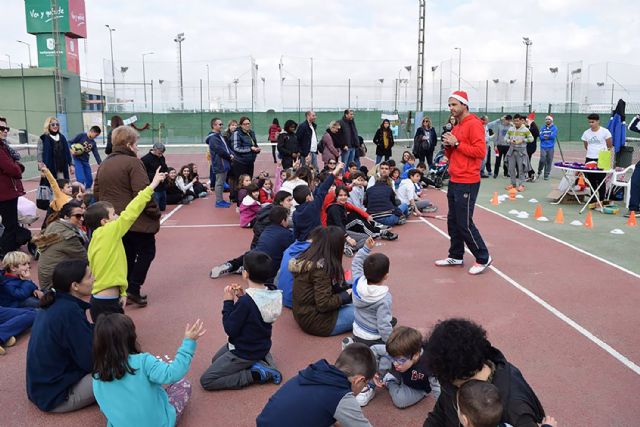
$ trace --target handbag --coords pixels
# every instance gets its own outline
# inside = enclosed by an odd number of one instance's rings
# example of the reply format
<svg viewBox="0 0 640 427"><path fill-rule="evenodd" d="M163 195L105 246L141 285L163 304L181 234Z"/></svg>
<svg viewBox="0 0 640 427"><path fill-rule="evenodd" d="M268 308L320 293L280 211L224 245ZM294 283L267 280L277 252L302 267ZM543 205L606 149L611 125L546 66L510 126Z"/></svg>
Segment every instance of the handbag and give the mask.
<svg viewBox="0 0 640 427"><path fill-rule="evenodd" d="M367 152L367 148L366 145L362 144L357 149L358 158L359 157L366 157Z"/></svg>
<svg viewBox="0 0 640 427"><path fill-rule="evenodd" d="M46 178L42 177L39 184L36 195L36 205L38 209L46 211L49 207L51 201L53 197L53 193Z"/></svg>

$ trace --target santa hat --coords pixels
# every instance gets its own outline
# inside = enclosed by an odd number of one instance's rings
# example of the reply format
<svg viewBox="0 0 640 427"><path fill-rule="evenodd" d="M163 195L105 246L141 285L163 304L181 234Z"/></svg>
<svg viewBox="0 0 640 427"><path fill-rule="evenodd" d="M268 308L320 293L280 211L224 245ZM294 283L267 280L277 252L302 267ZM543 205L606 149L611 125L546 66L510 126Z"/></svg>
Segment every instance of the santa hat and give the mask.
<svg viewBox="0 0 640 427"><path fill-rule="evenodd" d="M545 118L545 122L547 120L549 120L553 122L554 118L553 120L553 116L549 115L548 114Z"/></svg>
<svg viewBox="0 0 640 427"><path fill-rule="evenodd" d="M450 98L453 98L466 105L469 106L469 102L467 93L464 91L454 91L450 96Z"/></svg>
<svg viewBox="0 0 640 427"><path fill-rule="evenodd" d="M530 121L535 121L535 111L534 111L530 113L529 113L527 117L527 120Z"/></svg>

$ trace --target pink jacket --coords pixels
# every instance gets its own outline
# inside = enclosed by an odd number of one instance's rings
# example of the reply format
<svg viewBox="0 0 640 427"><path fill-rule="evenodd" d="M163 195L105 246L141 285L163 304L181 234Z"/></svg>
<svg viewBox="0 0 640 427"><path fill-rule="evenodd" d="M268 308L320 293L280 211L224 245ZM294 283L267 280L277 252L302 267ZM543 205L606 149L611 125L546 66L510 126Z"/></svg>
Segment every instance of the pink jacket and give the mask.
<svg viewBox="0 0 640 427"><path fill-rule="evenodd" d="M240 214L240 227L251 227L250 223L255 219L259 210L261 206L259 202L254 199L248 194L242 201L239 208Z"/></svg>

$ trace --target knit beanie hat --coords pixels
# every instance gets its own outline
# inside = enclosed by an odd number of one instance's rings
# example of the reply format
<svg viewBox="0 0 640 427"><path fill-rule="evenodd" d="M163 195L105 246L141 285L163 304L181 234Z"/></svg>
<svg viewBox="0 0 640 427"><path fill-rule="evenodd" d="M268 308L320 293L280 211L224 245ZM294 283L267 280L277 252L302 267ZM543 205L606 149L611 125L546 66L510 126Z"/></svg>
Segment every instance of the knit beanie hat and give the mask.
<svg viewBox="0 0 640 427"><path fill-rule="evenodd" d="M548 120L550 120L552 123L554 119L553 118L551 115L549 115L545 117L545 121Z"/></svg>

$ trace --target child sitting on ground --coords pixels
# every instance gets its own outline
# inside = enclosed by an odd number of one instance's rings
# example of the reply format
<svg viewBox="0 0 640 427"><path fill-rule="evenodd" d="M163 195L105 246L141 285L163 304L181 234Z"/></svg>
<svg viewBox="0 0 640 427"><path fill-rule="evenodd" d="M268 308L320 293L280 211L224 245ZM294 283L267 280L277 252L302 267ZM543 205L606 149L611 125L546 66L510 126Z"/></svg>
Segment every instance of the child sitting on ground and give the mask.
<svg viewBox="0 0 640 427"><path fill-rule="evenodd" d="M128 284L127 277L127 259L122 239L144 209L153 196L154 189L164 180L166 173L161 173L159 167L150 185L141 191L126 207L118 217L112 204L105 201L98 202L90 206L84 214L84 223L93 232L87 253L90 266L95 278L92 291L90 314L95 324L100 314L113 313L123 313L129 295L127 291ZM130 295L138 306L146 306L146 300L139 295Z"/></svg>
<svg viewBox="0 0 640 427"><path fill-rule="evenodd" d="M252 177L247 174L242 174L238 179L235 193L236 199L236 203L239 208L244 198L247 194L247 187L252 184Z"/></svg>
<svg viewBox="0 0 640 427"><path fill-rule="evenodd" d="M409 154L408 158L407 156L406 162L403 162L403 167L401 173L401 179L404 179L408 177L408 172L413 169L415 168L415 157L413 154Z"/></svg>
<svg viewBox="0 0 640 427"><path fill-rule="evenodd" d="M310 365L288 381L271 397L256 420L257 427L304 426L331 426L337 423L342 426L367 426L371 425L364 415L355 397L375 375L376 363L374 355L366 345L355 343L344 349L333 366L323 359Z"/></svg>
<svg viewBox="0 0 640 427"><path fill-rule="evenodd" d="M184 377L188 371L196 348L196 341L206 332L199 318L192 326L187 323L184 339L175 356L174 360L169 363L149 353L142 353L138 344L135 326L132 320L124 314L113 313L101 316L93 331L93 389L96 400L107 421L109 426L128 425L173 427L178 422L191 396L191 385ZM162 384L170 384L165 390Z"/></svg>
<svg viewBox="0 0 640 427"><path fill-rule="evenodd" d="M43 230L52 222L58 219L58 215L53 213L58 213L66 203L68 203L73 197L72 187L67 179L55 179L49 170L45 167L42 167L41 172L47 180L51 189L53 196L53 198L50 203L41 228Z"/></svg>
<svg viewBox="0 0 640 427"><path fill-rule="evenodd" d="M463 384L457 391L457 413L460 424L464 427L510 427L510 424L502 423L503 407L502 400L500 396L498 388L490 382L472 379ZM546 416L542 421L541 427L557 427L557 422L552 416Z"/></svg>
<svg viewBox="0 0 640 427"><path fill-rule="evenodd" d="M405 408L415 404L431 393L436 401L440 393L440 386L430 369L425 352L427 342L421 333L416 329L404 326L398 326L393 330L386 343L386 353L391 357L392 363L391 369L385 374L386 367L381 363L379 369L383 375L382 383L387 388L395 406L399 408ZM380 355L375 347L373 351Z"/></svg>
<svg viewBox="0 0 640 427"><path fill-rule="evenodd" d="M260 209L261 205L259 201L260 194L260 190L256 184L251 183L245 188L246 194L242 200L239 207L240 219L240 226L244 228L252 228L256 220L257 214Z"/></svg>
<svg viewBox="0 0 640 427"><path fill-rule="evenodd" d="M211 365L201 376L200 383L205 390L239 389L255 383L266 383L270 381L277 385L282 381L282 374L278 371L270 352L271 347L272 323L280 316L282 309L282 290L268 290L264 285L272 274L272 263L270 257L263 252L252 251L244 254L242 278L250 285L245 291L240 285L234 284L225 287L222 317L223 328L228 337L228 343L224 344L213 357Z"/></svg>
<svg viewBox="0 0 640 427"><path fill-rule="evenodd" d="M353 205L358 208L366 212L366 208L364 205L365 192L365 188L367 184L366 176L361 172L357 171L350 174L351 182L351 190L349 193L349 197L348 201Z"/></svg>
<svg viewBox="0 0 640 427"><path fill-rule="evenodd" d="M31 279L30 263L31 257L26 253L19 251L13 251L7 253L2 261L4 271L4 275L0 279L0 306L15 308L35 308L39 307L39 299L43 294L35 283Z"/></svg>
<svg viewBox="0 0 640 427"><path fill-rule="evenodd" d="M265 179L261 188L260 189L259 198L259 202L264 205L264 204L273 203L274 196L273 189L273 184L272 179Z"/></svg>
<svg viewBox="0 0 640 427"><path fill-rule="evenodd" d="M397 198L400 200L401 204L400 208L406 216L412 213L417 216L423 213L431 213L437 211L437 207L430 202L429 200L420 198L418 190L422 191L419 183L422 175L420 171L416 169L413 169L408 172L408 177L403 180L402 181L396 193Z"/></svg>

